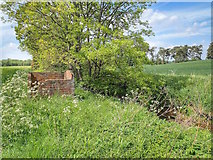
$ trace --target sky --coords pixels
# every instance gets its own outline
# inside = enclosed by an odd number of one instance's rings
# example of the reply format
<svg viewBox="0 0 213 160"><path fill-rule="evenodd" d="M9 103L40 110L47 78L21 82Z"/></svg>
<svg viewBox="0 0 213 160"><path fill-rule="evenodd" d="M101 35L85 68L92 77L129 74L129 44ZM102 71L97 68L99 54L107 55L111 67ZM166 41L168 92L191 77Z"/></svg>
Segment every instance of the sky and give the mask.
<svg viewBox="0 0 213 160"><path fill-rule="evenodd" d="M202 59L206 59L206 51L211 41L211 2L157 2L147 9L142 15L141 20L148 20L153 32L154 32L155 36L148 37L144 37L147 42L152 46L158 47L171 47L181 45L203 45L203 50ZM11 28L11 25L15 25L10 23L4 23L0 20L0 53L1 51L0 59L5 59L9 58L16 59L31 59L32 57L26 52L22 52L18 47L19 43L16 39L14 28ZM142 27L138 25L137 28L139 29Z"/></svg>
<svg viewBox="0 0 213 160"><path fill-rule="evenodd" d="M157 3L153 5L145 11L143 17L142 15L142 20L148 20L152 29L156 36L149 37L144 39L151 45L149 46L163 47L167 48L168 47L172 47L180 45L198 45L203 44L203 52L202 59L206 59L206 51L211 41L211 2L171 2L167 3L162 1L161 3Z"/></svg>

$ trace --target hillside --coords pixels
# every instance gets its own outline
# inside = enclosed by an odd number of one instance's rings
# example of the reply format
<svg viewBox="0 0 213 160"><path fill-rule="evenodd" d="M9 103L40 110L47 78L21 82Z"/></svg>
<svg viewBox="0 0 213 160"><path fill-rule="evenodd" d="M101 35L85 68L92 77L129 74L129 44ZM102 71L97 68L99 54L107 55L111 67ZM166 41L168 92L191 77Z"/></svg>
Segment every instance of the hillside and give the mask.
<svg viewBox="0 0 213 160"><path fill-rule="evenodd" d="M146 73L159 74L167 74L184 75L192 75L190 74L197 75L210 75L211 73L211 60L204 60L200 61L185 62L179 63L172 63L160 65L148 65L144 66L144 70Z"/></svg>

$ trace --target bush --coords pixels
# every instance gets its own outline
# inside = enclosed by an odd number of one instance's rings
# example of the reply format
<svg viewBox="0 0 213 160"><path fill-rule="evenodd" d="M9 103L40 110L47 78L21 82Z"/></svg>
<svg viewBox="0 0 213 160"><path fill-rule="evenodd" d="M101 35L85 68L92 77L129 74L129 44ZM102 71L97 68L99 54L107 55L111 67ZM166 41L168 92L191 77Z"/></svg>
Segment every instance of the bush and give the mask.
<svg viewBox="0 0 213 160"><path fill-rule="evenodd" d="M102 75L96 79L91 78L86 80L82 83L83 87L95 93L99 93L104 95L117 97L123 100L138 103L148 108L148 110L154 112L162 118L174 118L175 115L180 106L173 100L171 98L168 94L168 90L165 86L165 82L161 77L156 78L155 76L143 74L144 73L137 73L133 72L132 74L123 75L119 75L119 73L113 72L106 72Z"/></svg>

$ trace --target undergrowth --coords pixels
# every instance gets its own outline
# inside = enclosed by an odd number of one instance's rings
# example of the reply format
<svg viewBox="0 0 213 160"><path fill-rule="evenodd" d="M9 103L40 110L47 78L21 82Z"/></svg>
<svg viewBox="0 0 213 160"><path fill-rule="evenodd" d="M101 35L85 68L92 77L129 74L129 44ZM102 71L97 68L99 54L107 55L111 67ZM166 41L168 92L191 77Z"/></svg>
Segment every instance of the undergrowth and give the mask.
<svg viewBox="0 0 213 160"><path fill-rule="evenodd" d="M186 128L174 122L170 122L160 119L153 113L148 112L144 104L137 104L130 101L124 101L122 102L115 98L96 94L77 88L74 97L68 96L39 97L31 98L26 94L27 84L27 73L23 71L16 73L12 79L7 81L2 88L1 94L2 128L2 134L3 158L65 158L107 158L112 157L119 158L123 157L128 158L156 158L160 157L165 158L210 158L211 154L211 135L208 130L204 130L194 127L190 127ZM18 76L21 80L16 80Z"/></svg>
<svg viewBox="0 0 213 160"><path fill-rule="evenodd" d="M211 111L211 77L209 76L203 76L201 77L193 75L189 76L168 75L167 75L155 75L156 79L162 78L165 82L165 85L168 90L169 94L174 99L178 100L179 104L184 107L185 106L192 104L197 105L195 106L202 105L203 110L207 113Z"/></svg>

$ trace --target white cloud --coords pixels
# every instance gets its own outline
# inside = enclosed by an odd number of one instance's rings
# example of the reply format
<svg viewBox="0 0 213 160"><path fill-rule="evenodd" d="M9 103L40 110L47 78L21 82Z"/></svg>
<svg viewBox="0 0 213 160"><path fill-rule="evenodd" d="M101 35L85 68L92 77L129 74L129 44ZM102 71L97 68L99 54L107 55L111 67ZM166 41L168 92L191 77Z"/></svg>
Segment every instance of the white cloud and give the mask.
<svg viewBox="0 0 213 160"><path fill-rule="evenodd" d="M174 10L166 11L162 11L150 9L147 9L142 17L142 20L148 20L150 25L153 29L152 28L153 32L157 35L152 39L158 39L162 41L170 39L180 38L184 38L203 35L211 33L210 32L210 28L202 28L207 25L207 22L203 20L211 17L210 12L211 14L211 10L208 8L203 9L199 9L195 10L192 6L192 8ZM198 23L198 21L203 21L202 23Z"/></svg>
<svg viewBox="0 0 213 160"><path fill-rule="evenodd" d="M171 28L175 31L184 31L185 29L186 28L190 26L199 27L203 27L207 25L207 22L198 23L198 21L204 21L208 18L211 17L211 10L209 6L209 8L205 8L203 9L191 7L192 8L183 9L179 8L181 9L166 11L162 11L151 9L147 9L143 14L141 18L143 21L148 20L148 21L151 27L152 26L154 32L156 33L168 30L171 30Z"/></svg>
<svg viewBox="0 0 213 160"><path fill-rule="evenodd" d="M30 56L27 52L23 52L19 49L18 48L18 44L10 42L11 43L9 43L6 45L1 47L0 50L1 54L0 59L5 59L9 58L14 59L20 59L24 60L26 59L30 59L32 58L31 55Z"/></svg>
<svg viewBox="0 0 213 160"><path fill-rule="evenodd" d="M198 5L180 8L177 8L173 10L166 10L162 8L168 3L162 3L157 6L158 10L152 8L145 11L143 17L142 15L142 20L148 20L149 23L155 35L154 37L145 37L145 40L152 46L168 48L171 47L183 45L187 44L188 45L199 44L197 45L203 44L203 50L202 59L206 58L206 51L211 40L211 29L210 25L211 17L211 7L202 8Z"/></svg>
<svg viewBox="0 0 213 160"><path fill-rule="evenodd" d="M147 9L143 14L141 18L141 19L145 21L146 20L148 20L149 24L154 27L154 26L159 25L160 25L160 26L165 24L165 22L167 26L168 25L173 21L177 20L179 18L176 16L172 15L168 15L164 13L157 10L149 9Z"/></svg>
<svg viewBox="0 0 213 160"><path fill-rule="evenodd" d="M29 59L33 58L26 52L21 51L18 47L18 42L15 37L15 33L14 28L11 28L11 26L15 26L15 24L13 23L5 23L0 20L0 59L5 59L9 58L14 59L19 59L26 60L24 59ZM4 16L1 11L0 12L0 17L3 16Z"/></svg>
<svg viewBox="0 0 213 160"><path fill-rule="evenodd" d="M9 38L12 37L10 36L15 37L15 32L14 28L12 28L10 23L0 23L0 38L4 39L2 38L6 39L4 38Z"/></svg>
<svg viewBox="0 0 213 160"><path fill-rule="evenodd" d="M201 27L207 26L208 23L205 21L201 23L200 24Z"/></svg>
<svg viewBox="0 0 213 160"><path fill-rule="evenodd" d="M170 19L172 21L174 21L178 19L178 16L171 16Z"/></svg>
<svg viewBox="0 0 213 160"><path fill-rule="evenodd" d="M200 35L200 33L196 32L177 32L175 33L169 33L160 35L158 36L162 39L169 39L182 38L196 36Z"/></svg>
<svg viewBox="0 0 213 160"><path fill-rule="evenodd" d="M196 23L195 21L193 24L193 27L197 27L198 25L197 21Z"/></svg>
<svg viewBox="0 0 213 160"><path fill-rule="evenodd" d="M152 47L160 46L165 47L169 45L163 41L159 40L159 38L154 37L152 38L147 38L146 40L149 44L151 47ZM153 39L154 39L154 40L153 41Z"/></svg>
<svg viewBox="0 0 213 160"><path fill-rule="evenodd" d="M206 40L202 40L201 42L202 44L206 43Z"/></svg>

